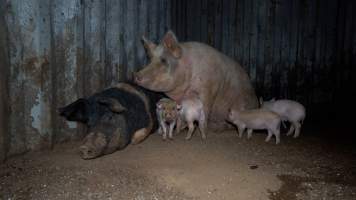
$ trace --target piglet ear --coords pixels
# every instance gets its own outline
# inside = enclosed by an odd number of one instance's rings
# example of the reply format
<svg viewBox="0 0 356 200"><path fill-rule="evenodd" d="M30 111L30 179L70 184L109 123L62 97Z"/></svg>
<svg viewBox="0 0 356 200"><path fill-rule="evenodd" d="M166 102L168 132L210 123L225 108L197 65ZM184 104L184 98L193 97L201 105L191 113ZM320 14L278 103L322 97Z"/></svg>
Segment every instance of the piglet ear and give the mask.
<svg viewBox="0 0 356 200"><path fill-rule="evenodd" d="M177 104L176 109L177 107L178 112L179 111L182 109L182 105L181 104Z"/></svg>
<svg viewBox="0 0 356 200"><path fill-rule="evenodd" d="M156 105L156 106L158 109L162 109L162 105L161 102L157 102Z"/></svg>
<svg viewBox="0 0 356 200"><path fill-rule="evenodd" d="M116 100L117 99L106 97L101 97L97 99L98 103L99 103L108 107L112 112L119 113L125 111L126 109L123 105Z"/></svg>
<svg viewBox="0 0 356 200"><path fill-rule="evenodd" d="M152 53L155 48L156 48L156 44L155 44L149 40L144 36L142 36L142 42L143 44L147 54L149 58L152 58L153 57L153 53Z"/></svg>
<svg viewBox="0 0 356 200"><path fill-rule="evenodd" d="M182 50L176 37L174 33L170 30L165 34L165 35L162 40L162 43L165 48L176 58L178 59L179 58L182 56Z"/></svg>

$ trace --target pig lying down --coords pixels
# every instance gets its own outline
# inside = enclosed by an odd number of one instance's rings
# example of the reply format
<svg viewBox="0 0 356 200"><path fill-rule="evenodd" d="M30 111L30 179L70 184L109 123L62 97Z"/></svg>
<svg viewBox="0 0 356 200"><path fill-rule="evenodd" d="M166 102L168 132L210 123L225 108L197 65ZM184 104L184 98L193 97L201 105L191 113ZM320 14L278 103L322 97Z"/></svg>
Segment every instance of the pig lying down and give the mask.
<svg viewBox="0 0 356 200"><path fill-rule="evenodd" d="M196 42L179 42L173 32L168 31L158 45L143 37L143 43L150 61L150 63L134 75L135 82L141 86L154 91L164 92L167 96L176 101L180 102L192 92L196 92L200 100L210 128L214 130L220 130L228 128L226 121L229 107L237 110L258 108L258 101L248 76L242 67L232 59L216 50L208 45Z"/></svg>
<svg viewBox="0 0 356 200"><path fill-rule="evenodd" d="M265 129L268 131L268 135L265 141L268 142L271 138L273 134L276 139L276 144L280 144L280 128L281 120L278 114L274 113L274 112L263 109L256 109L240 111L234 110L233 109L229 111L228 120L237 126L239 135L241 138L244 132L247 128L248 138L251 138L253 130L260 130Z"/></svg>
<svg viewBox="0 0 356 200"><path fill-rule="evenodd" d="M260 100L261 108L266 109L272 111L276 113L280 116L283 121L289 121L291 124L290 128L287 134L288 135L292 135L294 130L294 138L297 138L300 134L301 125L304 119L305 119L306 113L305 109L303 105L295 101L283 99L279 100L275 100L273 99L269 101L264 101L261 97Z"/></svg>
<svg viewBox="0 0 356 200"><path fill-rule="evenodd" d="M167 132L168 134L169 139L173 139L173 130L176 125L177 121L179 117L179 113L180 106L174 101L168 98L162 98L157 102L156 107L157 118L160 126L158 132L158 133L163 135L162 136L163 140L166 140L167 136Z"/></svg>
<svg viewBox="0 0 356 200"><path fill-rule="evenodd" d="M152 132L157 128L155 109L155 105L159 98L157 94L146 90L142 88L125 83L120 83L113 87L99 92L87 98L81 98L70 104L64 107L59 109L60 115L71 121L76 121L86 124L88 128L88 133L79 149L83 159L92 159L103 155L112 153L117 150L121 150L131 143L136 144L142 141Z"/></svg>
<svg viewBox="0 0 356 200"><path fill-rule="evenodd" d="M202 139L206 139L206 131L207 125L206 116L204 112L203 105L199 98L195 96L189 96L191 97L184 98L181 104L180 114L180 118L178 120L177 128L177 132L178 132L183 128L181 123L185 123L188 127L188 131L187 135L185 139L187 140L191 139L193 133L195 129L195 127L194 123L197 122L201 135Z"/></svg>

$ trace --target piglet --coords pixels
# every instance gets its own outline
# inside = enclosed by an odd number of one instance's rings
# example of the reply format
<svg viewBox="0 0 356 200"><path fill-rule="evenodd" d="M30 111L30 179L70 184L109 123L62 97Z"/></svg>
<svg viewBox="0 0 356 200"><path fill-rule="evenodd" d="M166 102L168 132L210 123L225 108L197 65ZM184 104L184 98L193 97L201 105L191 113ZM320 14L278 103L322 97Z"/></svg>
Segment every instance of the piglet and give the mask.
<svg viewBox="0 0 356 200"><path fill-rule="evenodd" d="M156 106L156 110L157 116L159 123L160 126L158 132L159 133L161 134L163 132L162 136L164 141L167 137L167 132L168 134L169 139L173 139L173 130L176 125L178 117L179 117L178 111L180 107L175 101L167 98L162 98L157 102Z"/></svg>
<svg viewBox="0 0 356 200"><path fill-rule="evenodd" d="M182 123L185 122L188 126L188 131L187 135L185 139L187 140L191 139L193 133L195 128L194 123L194 122L198 122L198 126L201 133L201 135L202 139L206 139L206 129L207 125L206 114L204 113L203 104L201 100L196 96L194 95L195 96L190 96L183 99L181 103L180 116L180 117L177 124L177 132L179 132L182 128Z"/></svg>
<svg viewBox="0 0 356 200"><path fill-rule="evenodd" d="M304 120L306 115L306 111L304 106L301 104L295 101L285 99L277 100L273 99L269 101L265 101L264 102L262 98L260 98L260 102L261 108L266 109L270 111L272 111L276 113L281 117L282 121L289 121L291 124L289 131L288 130L287 135L291 135L294 130L294 138L297 138L300 134L301 125Z"/></svg>
<svg viewBox="0 0 356 200"><path fill-rule="evenodd" d="M265 141L268 142L274 134L276 138L276 144L280 144L280 128L281 120L278 114L264 109L240 110L229 109L228 120L237 126L239 134L239 137L242 137L244 131L247 128L248 138L251 138L253 129L257 130L268 129L268 135Z"/></svg>

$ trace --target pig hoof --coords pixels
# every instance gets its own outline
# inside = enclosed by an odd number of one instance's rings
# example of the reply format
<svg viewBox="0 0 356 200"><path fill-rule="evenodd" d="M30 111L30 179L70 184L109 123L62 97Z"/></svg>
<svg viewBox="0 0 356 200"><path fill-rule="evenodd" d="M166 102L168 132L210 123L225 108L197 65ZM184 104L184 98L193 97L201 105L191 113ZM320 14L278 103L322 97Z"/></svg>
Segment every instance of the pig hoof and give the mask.
<svg viewBox="0 0 356 200"><path fill-rule="evenodd" d="M192 138L190 137L185 137L185 140L190 140Z"/></svg>

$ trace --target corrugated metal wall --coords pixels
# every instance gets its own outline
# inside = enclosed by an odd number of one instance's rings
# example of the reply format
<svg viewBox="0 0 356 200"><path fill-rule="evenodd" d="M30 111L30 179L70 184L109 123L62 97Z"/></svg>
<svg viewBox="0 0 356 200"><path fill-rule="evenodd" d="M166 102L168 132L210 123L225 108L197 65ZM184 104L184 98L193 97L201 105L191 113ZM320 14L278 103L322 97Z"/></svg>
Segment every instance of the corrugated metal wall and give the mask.
<svg viewBox="0 0 356 200"><path fill-rule="evenodd" d="M32 149L37 149L49 147L58 142L78 137L82 132L83 127L77 129L76 123L67 123L57 115L57 108L73 101L80 97L89 95L120 80L125 80L132 72L142 66L146 58L140 39L143 34L154 40L158 40L166 31L170 21L169 4L167 0L156 0L150 1L138 0L25 0L2 1L7 26L2 22L0 27L8 27L9 63L10 76L8 77L10 105L11 112L8 116L9 126L8 139L4 142L9 144L7 155L22 153Z"/></svg>
<svg viewBox="0 0 356 200"><path fill-rule="evenodd" d="M8 100L8 78L9 62L8 49L7 36L7 32L5 24L5 18L1 13L4 13L5 8L4 0L0 0L0 159L0 163L5 160L7 151L9 147L8 142L9 141L8 136L9 136L8 131L8 115L9 111Z"/></svg>
<svg viewBox="0 0 356 200"><path fill-rule="evenodd" d="M50 147L56 142L79 137L84 127L77 128L75 123L68 123L58 117L56 109L80 97L89 95L119 80L124 80L147 60L139 39L144 34L157 42L168 28L172 27L181 41L192 40L208 43L240 62L248 72L259 95L293 98L303 102L310 109L319 104L341 101L355 94L356 79L354 75L356 68L356 16L356 2L351 0L196 0L59 0L0 0L1 7L0 14L0 82L1 86L0 133L0 156L22 153L32 149ZM8 93L10 101L5 101Z"/></svg>
<svg viewBox="0 0 356 200"><path fill-rule="evenodd" d="M356 1L352 0L210 0L192 1L188 0L172 0L172 23L173 29L181 40L199 41L210 44L241 63L248 72L259 95L266 97L284 97L298 100L307 105L312 109L319 104L325 104L339 100L344 103L352 92L356 97L355 87L356 83L355 73L356 67Z"/></svg>

